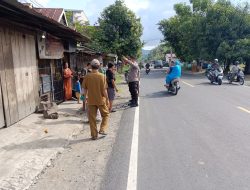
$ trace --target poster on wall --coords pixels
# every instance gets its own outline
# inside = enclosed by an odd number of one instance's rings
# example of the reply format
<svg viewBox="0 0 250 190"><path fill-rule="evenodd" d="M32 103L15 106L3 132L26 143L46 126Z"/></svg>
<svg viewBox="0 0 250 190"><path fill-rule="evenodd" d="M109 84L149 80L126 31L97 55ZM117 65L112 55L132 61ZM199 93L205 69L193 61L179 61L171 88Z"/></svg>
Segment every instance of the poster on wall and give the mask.
<svg viewBox="0 0 250 190"><path fill-rule="evenodd" d="M59 59L63 58L64 51L64 47L62 41L59 39L47 33L43 33L37 36L38 45L39 57L41 59Z"/></svg>

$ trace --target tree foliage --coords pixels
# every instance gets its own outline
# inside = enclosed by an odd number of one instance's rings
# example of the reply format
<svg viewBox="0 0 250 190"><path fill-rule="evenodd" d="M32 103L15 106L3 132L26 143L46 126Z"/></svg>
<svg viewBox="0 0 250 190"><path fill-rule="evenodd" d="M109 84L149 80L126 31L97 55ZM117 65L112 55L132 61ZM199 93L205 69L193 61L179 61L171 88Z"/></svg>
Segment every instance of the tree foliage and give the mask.
<svg viewBox="0 0 250 190"><path fill-rule="evenodd" d="M103 50L99 43L97 39L99 34L97 26L91 26L88 22L83 25L78 21L73 22L73 12L71 11L67 11L66 14L66 16L69 26L70 27L74 29L78 32L89 37L92 40L86 45L89 47L97 51L101 51Z"/></svg>
<svg viewBox="0 0 250 190"><path fill-rule="evenodd" d="M123 55L127 55L139 57L141 54L141 49L143 45L140 38L141 38L143 29L139 18L137 18L135 14L125 6L123 0L116 0L115 3L104 9L98 21L99 26L82 25L81 23L76 21L75 23L70 22L72 17L73 16L71 12L67 12L66 16L71 28L72 26L75 30L91 38L91 42L87 45L97 51L108 53L115 53L120 57Z"/></svg>
<svg viewBox="0 0 250 190"><path fill-rule="evenodd" d="M140 22L140 18L137 18L133 12L127 8L122 0L116 0L114 4L109 6L102 12L101 16L98 21L99 23L98 31L98 35L96 36L97 40L104 51L110 53L115 53L119 56L126 55L136 56L140 55L143 44L140 38L142 36L142 32L143 28Z"/></svg>
<svg viewBox="0 0 250 190"><path fill-rule="evenodd" d="M84 35L88 35L87 36L92 38L94 37L96 32L96 28L94 26L90 26L89 22L87 22L84 24L83 24L79 21L75 20L74 22L73 19L73 12L71 11L67 11L66 14L66 16L69 27Z"/></svg>
<svg viewBox="0 0 250 190"><path fill-rule="evenodd" d="M249 52L250 32L250 15L248 3L236 6L231 3L230 0L219 0L215 2L212 0L190 0L190 5L183 3L179 3L174 6L176 13L174 17L160 21L159 26L160 31L163 33L165 41L169 42L174 49L178 57L185 61L191 61L197 59L213 60L215 58L219 58L220 60L228 65L235 60L249 60L250 56Z"/></svg>

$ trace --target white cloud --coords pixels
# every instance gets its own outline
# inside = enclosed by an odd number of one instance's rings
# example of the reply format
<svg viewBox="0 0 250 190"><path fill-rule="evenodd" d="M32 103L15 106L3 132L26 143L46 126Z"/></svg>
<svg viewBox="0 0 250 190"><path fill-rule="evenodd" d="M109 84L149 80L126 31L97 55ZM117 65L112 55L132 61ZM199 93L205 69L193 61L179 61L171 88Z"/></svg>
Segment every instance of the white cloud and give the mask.
<svg viewBox="0 0 250 190"><path fill-rule="evenodd" d="M125 3L128 7L129 8L135 12L137 12L141 10L145 10L149 8L150 4L149 0L125 0Z"/></svg>
<svg viewBox="0 0 250 190"><path fill-rule="evenodd" d="M151 50L155 48L156 47L158 46L156 45L152 46L144 46L143 49L146 50Z"/></svg>

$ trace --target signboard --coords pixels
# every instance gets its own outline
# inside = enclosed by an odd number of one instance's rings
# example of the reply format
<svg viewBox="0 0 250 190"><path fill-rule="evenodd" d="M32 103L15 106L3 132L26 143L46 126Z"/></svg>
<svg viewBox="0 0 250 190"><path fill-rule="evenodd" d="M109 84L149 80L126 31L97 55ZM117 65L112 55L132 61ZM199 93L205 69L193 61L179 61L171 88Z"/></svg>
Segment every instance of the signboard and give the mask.
<svg viewBox="0 0 250 190"><path fill-rule="evenodd" d="M43 94L47 93L51 91L51 79L50 75L42 75L41 78L42 92Z"/></svg>
<svg viewBox="0 0 250 190"><path fill-rule="evenodd" d="M39 57L41 59L59 59L63 58L64 48L63 44L61 40L49 34L46 34L44 33L37 36L38 45Z"/></svg>

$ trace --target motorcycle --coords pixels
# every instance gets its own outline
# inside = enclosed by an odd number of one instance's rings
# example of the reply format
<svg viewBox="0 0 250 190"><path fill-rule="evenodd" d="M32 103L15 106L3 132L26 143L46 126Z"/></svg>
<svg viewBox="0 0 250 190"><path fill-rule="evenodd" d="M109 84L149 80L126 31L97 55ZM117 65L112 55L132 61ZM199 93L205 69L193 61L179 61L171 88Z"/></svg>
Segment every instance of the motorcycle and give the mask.
<svg viewBox="0 0 250 190"><path fill-rule="evenodd" d="M209 79L211 83L218 83L218 85L221 85L222 84L223 76L223 71L221 67L220 67L217 69L208 68L206 72L206 77L207 75L208 81Z"/></svg>
<svg viewBox="0 0 250 190"><path fill-rule="evenodd" d="M175 78L177 79L172 80L168 88L167 88L169 93L174 94L172 95L177 95L180 88L179 82L179 78Z"/></svg>
<svg viewBox="0 0 250 190"><path fill-rule="evenodd" d="M150 68L146 68L146 72L145 70L146 74L149 74L150 70Z"/></svg>
<svg viewBox="0 0 250 190"><path fill-rule="evenodd" d="M239 71L236 75L231 72L228 73L227 78L230 84L233 82L237 82L241 85L245 84L244 83L244 74L240 69Z"/></svg>

